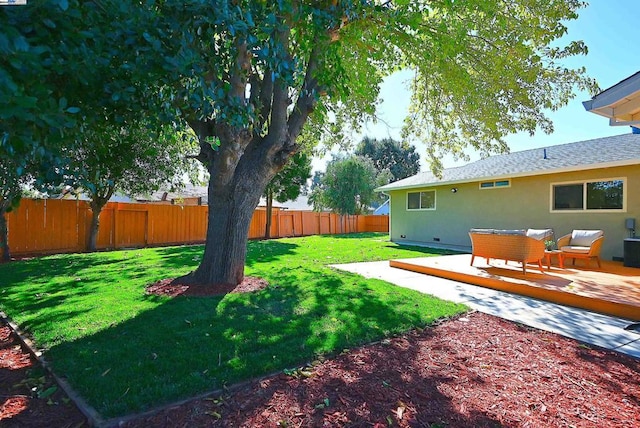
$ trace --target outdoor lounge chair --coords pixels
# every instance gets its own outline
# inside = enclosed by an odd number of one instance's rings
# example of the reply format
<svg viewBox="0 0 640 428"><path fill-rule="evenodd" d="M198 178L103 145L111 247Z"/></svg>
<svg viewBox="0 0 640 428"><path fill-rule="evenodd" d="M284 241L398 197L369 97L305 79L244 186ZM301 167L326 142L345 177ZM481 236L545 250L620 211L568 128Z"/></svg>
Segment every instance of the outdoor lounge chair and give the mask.
<svg viewBox="0 0 640 428"><path fill-rule="evenodd" d="M562 252L564 259L571 258L574 265L577 258L587 260L587 267L590 259L595 259L599 268L601 267L600 258L600 252L604 238L604 232L601 230L573 230L571 234L568 234L558 239L557 246Z"/></svg>

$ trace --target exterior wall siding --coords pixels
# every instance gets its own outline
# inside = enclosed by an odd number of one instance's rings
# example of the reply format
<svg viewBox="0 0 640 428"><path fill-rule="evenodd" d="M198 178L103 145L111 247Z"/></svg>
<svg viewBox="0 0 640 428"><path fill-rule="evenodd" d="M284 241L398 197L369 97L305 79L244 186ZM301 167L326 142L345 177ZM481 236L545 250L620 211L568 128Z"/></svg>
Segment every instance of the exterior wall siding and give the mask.
<svg viewBox="0 0 640 428"><path fill-rule="evenodd" d="M537 228L553 228L557 238L576 229L604 229L605 237L601 257L608 260L623 256L623 239L630 236L624 224L626 218L635 218L640 233L640 190L640 165L598 169L583 171L515 178L511 179L511 186L505 188L479 189L479 181L441 186L391 191L391 210L390 239L395 242L411 242L470 250L471 243L467 232L472 228L518 229ZM619 177L627 178L624 190L626 194L626 212L599 212L595 211L573 212L551 212L551 183L591 180L610 179ZM407 211L407 192L436 189L436 211ZM456 193L450 192L453 187L458 188Z"/></svg>

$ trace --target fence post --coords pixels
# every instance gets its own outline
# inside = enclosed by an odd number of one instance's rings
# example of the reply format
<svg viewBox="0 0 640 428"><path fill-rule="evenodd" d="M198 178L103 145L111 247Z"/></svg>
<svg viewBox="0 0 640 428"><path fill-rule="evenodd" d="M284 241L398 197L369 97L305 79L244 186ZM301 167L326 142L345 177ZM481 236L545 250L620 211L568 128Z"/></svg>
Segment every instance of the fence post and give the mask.
<svg viewBox="0 0 640 428"><path fill-rule="evenodd" d="M114 221L113 228L114 241L113 245L114 249L118 249L118 237L119 239L118 230L118 221L119 203L115 203L114 206L114 212L113 217Z"/></svg>

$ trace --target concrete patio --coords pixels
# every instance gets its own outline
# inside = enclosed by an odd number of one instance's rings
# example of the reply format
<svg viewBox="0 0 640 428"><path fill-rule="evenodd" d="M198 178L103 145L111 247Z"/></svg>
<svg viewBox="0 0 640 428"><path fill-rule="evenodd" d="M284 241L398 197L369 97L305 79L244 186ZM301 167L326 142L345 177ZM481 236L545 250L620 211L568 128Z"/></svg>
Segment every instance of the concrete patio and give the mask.
<svg viewBox="0 0 640 428"><path fill-rule="evenodd" d="M378 278L397 285L433 295L440 298L465 304L475 310L575 339L588 344L610 349L640 358L640 332L624 329L634 323L633 319L607 315L597 312L559 304L530 297L471 284L455 280L447 279L390 266L389 260L379 262L355 263L332 266L338 269L358 274L370 278ZM430 258L434 261L448 256Z"/></svg>

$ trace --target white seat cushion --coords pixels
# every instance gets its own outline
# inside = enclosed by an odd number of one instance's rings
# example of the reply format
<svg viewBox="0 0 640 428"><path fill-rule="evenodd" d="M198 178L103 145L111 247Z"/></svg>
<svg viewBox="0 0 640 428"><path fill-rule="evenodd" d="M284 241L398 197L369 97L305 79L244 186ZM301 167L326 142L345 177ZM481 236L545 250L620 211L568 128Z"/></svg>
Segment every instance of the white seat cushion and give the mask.
<svg viewBox="0 0 640 428"><path fill-rule="evenodd" d="M569 246L564 246L560 248L563 252L568 253L575 253L588 254L590 250L590 247L579 246L575 246L571 245Z"/></svg>
<svg viewBox="0 0 640 428"><path fill-rule="evenodd" d="M526 231L523 229L495 229L493 233L495 234L502 235L525 235Z"/></svg>
<svg viewBox="0 0 640 428"><path fill-rule="evenodd" d="M540 240L552 239L554 232L553 234L553 229L528 229L526 232L526 236L531 237L535 239Z"/></svg>
<svg viewBox="0 0 640 428"><path fill-rule="evenodd" d="M604 235L602 230L573 230L571 239L570 244L572 246L581 246L590 247L594 240Z"/></svg>

